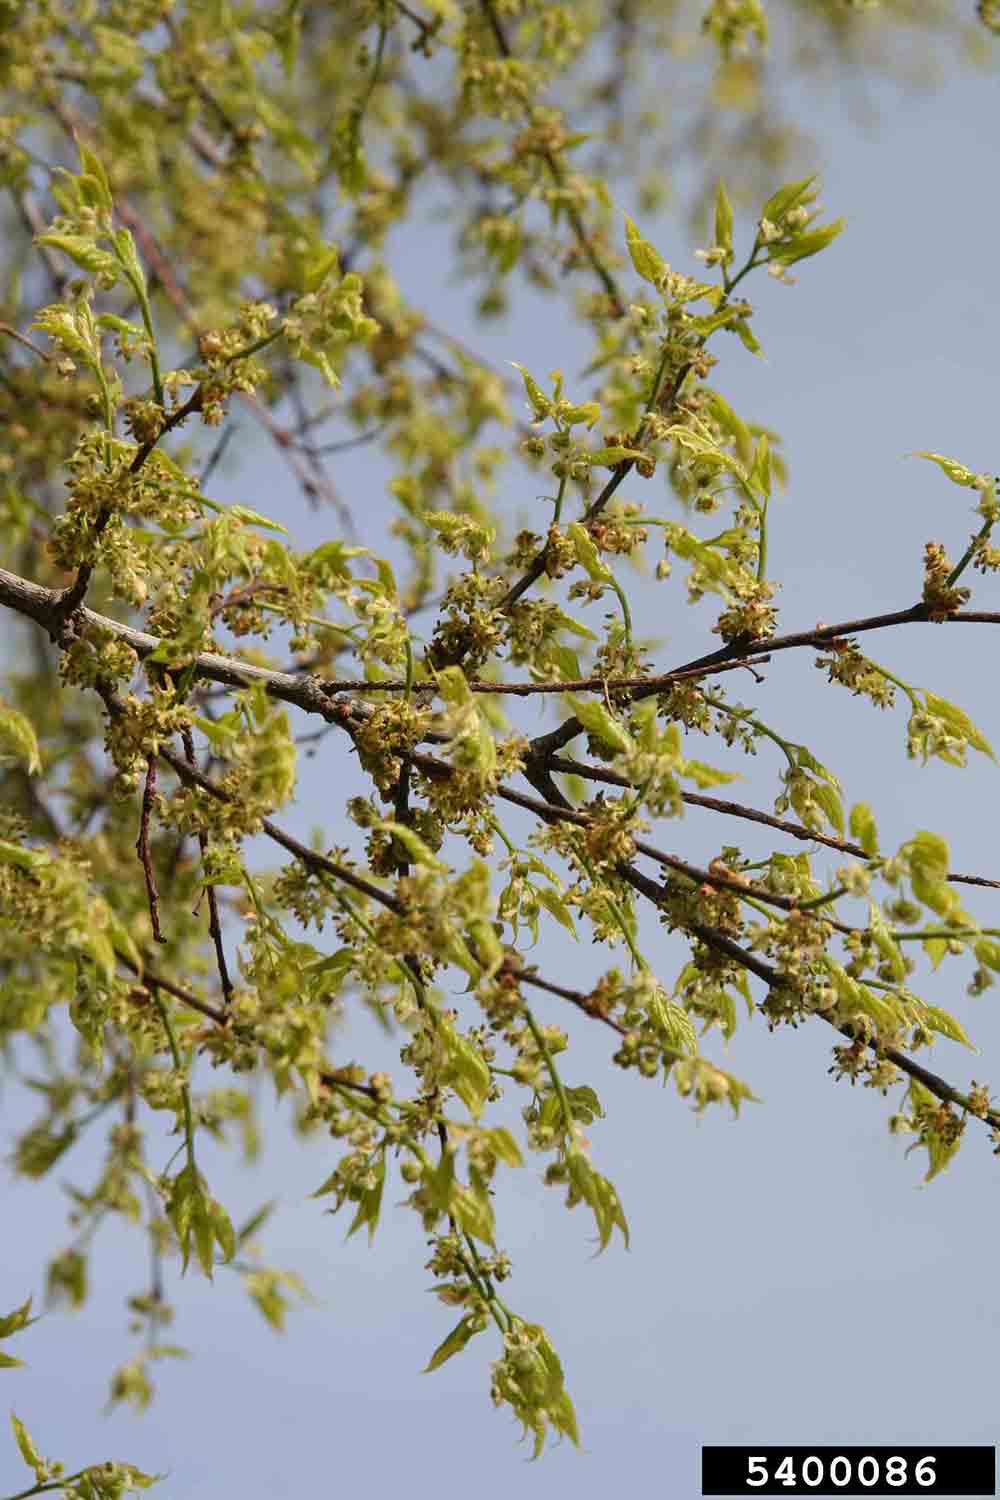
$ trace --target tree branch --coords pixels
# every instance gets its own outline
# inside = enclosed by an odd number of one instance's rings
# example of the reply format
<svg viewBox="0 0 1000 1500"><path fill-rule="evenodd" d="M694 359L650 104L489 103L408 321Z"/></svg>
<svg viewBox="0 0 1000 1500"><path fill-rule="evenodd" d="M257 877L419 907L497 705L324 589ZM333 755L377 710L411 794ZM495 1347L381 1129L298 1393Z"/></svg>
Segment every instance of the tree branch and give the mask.
<svg viewBox="0 0 1000 1500"><path fill-rule="evenodd" d="M680 792L681 800L686 804L711 810L730 816L753 821L786 833L802 841L815 842L866 861L873 858L858 844L826 834L733 801L694 793ZM550 771L576 775L584 779L623 788L634 788L635 783L619 773L607 768L552 755L546 761ZM1000 880L968 874L950 873L946 878L951 882L1000 889Z"/></svg>
<svg viewBox="0 0 1000 1500"><path fill-rule="evenodd" d="M229 974L218 908L215 886L209 881L204 888L207 896L209 915L209 929L216 955L216 962L226 1006L231 1006L234 992L232 982ZM181 736L186 759L189 765L196 765L193 735L189 729L184 729ZM205 859L208 849L208 837L204 830L198 830L198 840L202 861L203 872Z"/></svg>
<svg viewBox="0 0 1000 1500"><path fill-rule="evenodd" d="M718 667L687 669L667 672L656 676L614 677L593 676L576 679L554 679L538 682L510 682L476 679L468 681L468 688L475 693L525 697L537 695L593 691L601 693L647 687L660 691L679 680L692 679L738 669L753 669L769 661L769 656L765 655L722 663ZM406 692L408 685L405 681L385 680L374 682L361 679L347 680L322 680L322 686L327 693L358 692ZM427 682L418 682L416 687L432 686L432 679Z"/></svg>
<svg viewBox="0 0 1000 1500"><path fill-rule="evenodd" d="M146 758L147 765L142 798L139 835L135 846L143 871L153 937L156 942L163 944L168 940L162 934L159 917L159 897L149 843L149 826L156 785L156 756L150 753Z"/></svg>
<svg viewBox="0 0 1000 1500"><path fill-rule="evenodd" d="M261 818L261 830L304 865L334 877L398 915L404 910L397 897L355 872L304 845L266 818ZM45 589L0 569L0 603L6 603L48 629L58 591ZM796 904L789 898L699 869L639 841L635 848L693 880L743 896L752 895L770 904L791 909ZM784 983L781 973L717 930L696 922L686 922L683 929L763 980L770 988ZM896 1048L879 1044L877 1039L864 1043L922 1084L944 1102L970 1110L969 1098ZM561 808L500 785L497 796L551 821L563 820L586 826L592 821L574 808ZM230 795L194 766L163 746L156 755L172 768L182 782L195 785L220 802L232 801ZM653 881L623 862L618 868L620 876L661 909L664 891ZM433 777L451 777L452 766L420 751L408 751L400 755ZM221 657L211 660L220 666L211 674L221 682L240 677L244 666ZM101 692L110 714L122 713L125 707L109 687ZM821 626L817 632L805 633L795 644L811 643L818 632L828 638L844 632ZM873 617L881 624L902 623L904 619L925 618L910 612L894 616ZM261 669L248 669L256 676L287 678L297 691L305 685L286 674L263 673ZM995 1129L1000 1129L1000 1114L991 1110L976 1116ZM356 709L341 704L337 716L345 728ZM143 634L109 621L119 635L136 637ZM822 1018L851 1040L858 1040L850 1028ZM148 654L158 643L154 637L145 636ZM561 994L578 1005L579 991ZM1000 623L1000 616L989 615L988 623ZM711 662L689 664L685 671ZM335 706L327 702L324 717Z"/></svg>
<svg viewBox="0 0 1000 1500"><path fill-rule="evenodd" d="M533 966L524 966L507 958L499 971L501 975L511 976L519 985L526 984L564 999L593 1019L599 1020L622 1036L628 1035L628 1028L611 1016L594 995L575 990L546 979L539 975Z"/></svg>
<svg viewBox="0 0 1000 1500"><path fill-rule="evenodd" d="M676 856L670 855L644 840L634 839L636 852L683 876L696 885L708 885L715 889L729 891L743 898L751 897L787 911L796 910L800 904L795 898L777 893L746 880L722 875L696 866ZM531 812L548 823L567 822L585 828L594 827L594 818L587 813L571 807L557 805L519 792L502 784L496 788L497 798ZM429 756L416 754L411 757L418 766L430 760L439 766L445 765ZM847 933L856 930L827 918L833 926Z"/></svg>
<svg viewBox="0 0 1000 1500"><path fill-rule="evenodd" d="M932 1094L943 1102L956 1105L979 1118L994 1130L1000 1130L1000 1113L992 1109L978 1115L971 1107L971 1100L938 1075L925 1068L895 1046L882 1044L876 1039L859 1038L848 1025L842 1025L817 1011L817 1016L854 1044L860 1039L876 1054L889 1060L904 1073L922 1083ZM684 930L701 939L708 946L739 964L771 987L780 987L784 982L780 971L743 949L730 938L714 929L695 923L687 923ZM656 905L661 905L663 892L653 882L623 864L617 872Z"/></svg>
<svg viewBox="0 0 1000 1500"><path fill-rule="evenodd" d="M403 905L395 896L349 868L311 849L287 833L267 818L260 819L262 832L310 869L330 875L398 915L403 913ZM169 765L183 782L195 785L220 802L228 803L235 800L202 772L172 751L162 746L156 754ZM120 711L121 705L119 699L116 705Z"/></svg>
<svg viewBox="0 0 1000 1500"><path fill-rule="evenodd" d="M261 683L269 695L345 729L352 717L364 717L371 711L368 704L342 701L330 695L344 687L360 690L402 687L406 684L325 683L315 678L268 669L214 653L199 653L191 664L198 677L238 689ZM60 591L49 589L0 568L0 602L35 622L56 638ZM557 756L555 752L584 728L574 717L553 731L532 741L532 760L546 763L550 769L621 787L632 785L616 772ZM813 831L740 804L683 792L684 802L766 824L801 839L812 839L860 858L868 858L860 846ZM130 645L142 659L150 655L163 643L160 638L123 624L83 606L78 613L83 623L106 631ZM690 677L757 664L754 658L738 657L716 663L688 664L652 679L640 679L634 697L649 696L680 676ZM784 643L809 644L819 632L827 639L858 629L858 621L846 626L819 627L813 632L782 638ZM409 757L432 775L451 774L447 764L410 752ZM1000 889L1000 882L982 876L953 874L947 878L957 882ZM594 678L561 685L563 691L602 685L615 686L615 681ZM893 615L871 617L870 628L902 622L912 612L898 612ZM470 685L478 692L503 692L504 684L478 682ZM976 622L1000 624L1000 614L976 612ZM966 613L947 617L951 620L969 619ZM669 856L650 855L664 862ZM691 878L707 878L700 871Z"/></svg>
<svg viewBox="0 0 1000 1500"><path fill-rule="evenodd" d="M921 601L909 608L831 625L818 625L811 630L767 638L738 637L711 653L672 669L675 674L689 674L763 652L769 653L807 646L822 646L836 640L865 632L907 623L979 623L1000 624L1000 612L956 611L942 620L931 620L927 605ZM553 731L534 740L532 744L537 753L550 755L581 733L584 725L574 716ZM661 689L643 686L631 692L632 701L640 701Z"/></svg>
<svg viewBox="0 0 1000 1500"><path fill-rule="evenodd" d="M582 252L601 283L608 298L612 318L621 318L625 315L627 304L623 294L609 268L602 260L582 221L579 211L573 203L566 203L567 214L573 233ZM480 5L499 52L505 60L511 59L512 53L500 19L491 0L480 0ZM565 181L561 165L551 149L545 148L540 154L554 181L561 187ZM529 109L529 117L534 113Z"/></svg>

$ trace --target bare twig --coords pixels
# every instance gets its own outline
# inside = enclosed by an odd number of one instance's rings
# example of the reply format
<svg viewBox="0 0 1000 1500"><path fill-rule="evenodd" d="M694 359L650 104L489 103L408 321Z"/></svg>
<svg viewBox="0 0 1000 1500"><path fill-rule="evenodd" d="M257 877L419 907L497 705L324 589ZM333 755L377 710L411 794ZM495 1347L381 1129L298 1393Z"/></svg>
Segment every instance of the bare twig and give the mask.
<svg viewBox="0 0 1000 1500"><path fill-rule="evenodd" d="M216 960L226 1006L231 1007L233 996L233 988L228 968L218 911L218 903L214 885L210 881L206 886L209 914L209 929L216 955ZM196 765L193 737L189 728L182 731L182 740L188 765ZM198 831L198 840L202 858L203 872L205 859L208 851L208 837L202 829Z"/></svg>
<svg viewBox="0 0 1000 1500"><path fill-rule="evenodd" d="M144 874L152 930L155 941L162 944L166 942L160 927L159 914L159 898L149 843L149 826L156 786L156 756L149 753L142 799L139 835L135 846Z"/></svg>
<svg viewBox="0 0 1000 1500"><path fill-rule="evenodd" d="M967 622L1000 623L1000 612L958 611L947 616L945 621L931 620L927 605L921 601L909 608L832 625L818 625L811 630L767 638L738 637L717 650L673 669L675 673L687 674L709 667L714 668L738 658L743 660L759 652L769 653L802 647L819 647L852 635L902 624ZM532 741L534 750L542 755L550 755L581 733L584 725L574 716L553 731ZM659 689L647 690L641 686L632 693L633 701L638 701Z"/></svg>
<svg viewBox="0 0 1000 1500"><path fill-rule="evenodd" d="M392 894L350 869L309 848L277 826L269 818L261 818L261 830L266 836L284 848L300 862L309 868L329 875L397 914L402 913L402 905ZM181 780L189 781L221 802L232 801L229 795L209 779L172 752L161 748L159 755L177 773Z"/></svg>
<svg viewBox="0 0 1000 1500"><path fill-rule="evenodd" d="M159 989L169 994L189 1008L205 1016L221 1026L227 1026L229 1018L226 1012L202 1000L160 973L149 968L145 963L138 965L123 951L116 949L115 954L119 962L137 976L142 986L151 989Z"/></svg>
<svg viewBox="0 0 1000 1500"><path fill-rule="evenodd" d="M519 984L529 985L566 1000L591 1018L599 1020L622 1036L627 1034L628 1028L609 1014L606 1008L595 995L576 990L543 978L534 967L525 966L507 959L500 969L501 975L508 975Z"/></svg>
<svg viewBox="0 0 1000 1500"><path fill-rule="evenodd" d="M612 273L599 254L592 237L588 233L576 205L569 201L566 205L567 216L580 249L600 282L608 299L609 309L614 318L623 318L628 304ZM512 55L501 21L491 0L480 0L480 5L499 52L503 58L510 59ZM554 182L562 188L565 180L561 164L551 149L545 148L540 154Z"/></svg>
<svg viewBox="0 0 1000 1500"><path fill-rule="evenodd" d="M50 362L51 356L10 324L0 321L0 333L12 339L28 349L44 362Z"/></svg>
<svg viewBox="0 0 1000 1500"><path fill-rule="evenodd" d="M468 682L470 691L482 694L510 695L523 697L547 694L594 691L599 692L643 689L643 696L663 690L674 682L737 669L752 669L769 661L769 657L765 655L723 663L713 668L682 669L652 676L616 677L593 676L576 679L555 679L538 682L510 682L475 679ZM407 686L405 681L384 680L375 682L367 680L356 679L347 681L325 680L323 686L327 692L404 692ZM420 682L422 688L431 684Z"/></svg>

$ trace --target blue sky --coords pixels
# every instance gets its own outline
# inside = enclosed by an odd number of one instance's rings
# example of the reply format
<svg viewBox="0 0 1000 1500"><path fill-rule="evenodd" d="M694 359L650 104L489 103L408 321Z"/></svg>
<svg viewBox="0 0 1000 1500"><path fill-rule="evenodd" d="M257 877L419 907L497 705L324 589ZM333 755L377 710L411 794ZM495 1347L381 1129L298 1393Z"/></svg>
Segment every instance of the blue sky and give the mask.
<svg viewBox="0 0 1000 1500"><path fill-rule="evenodd" d="M547 1326L564 1364L583 1430L583 1454L560 1448L531 1466L506 1415L492 1412L488 1397L489 1333L431 1377L418 1374L454 1317L426 1293L425 1246L411 1213L390 1208L372 1250L307 1196L331 1170L334 1152L319 1140L303 1148L279 1125L258 1166L248 1172L207 1156L210 1181L237 1218L276 1194L282 1205L265 1236L268 1261L300 1270L319 1303L292 1314L285 1337L274 1337L224 1270L210 1289L192 1274L178 1287L176 1338L194 1358L159 1368L159 1396L146 1417L101 1416L110 1368L132 1353L121 1298L145 1279L142 1240L112 1233L97 1246L94 1299L80 1315L51 1314L19 1341L31 1368L9 1376L9 1399L47 1450L75 1465L113 1455L170 1475L161 1492L171 1500L412 1489L491 1500L571 1488L579 1500L601 1496L627 1472L669 1495L696 1495L701 1443L970 1443L996 1440L996 1168L985 1132L970 1128L964 1149L944 1177L922 1189L922 1162L885 1128L892 1103L828 1077L830 1033L818 1024L769 1036L759 1021L742 1025L727 1054L708 1048L762 1096L736 1123L720 1112L697 1120L674 1092L615 1072L604 1037L567 1019L555 1001L538 1012L573 1029L568 1082L595 1084L608 1113L591 1131L595 1164L615 1181L632 1225L632 1245L594 1258L591 1222L542 1188L535 1167L505 1175L497 1209L503 1242L515 1261L511 1305ZM981 469L999 470L997 79L965 74L932 95L878 91L879 128L859 129L829 95L813 106L829 214L848 218L848 231L788 289L763 278L751 289L766 363L727 341L715 381L742 413L782 432L792 477L772 524L771 561L787 630L905 606L919 594L923 543L940 538L959 556L970 531L970 495L907 453L929 447ZM906 762L903 709L883 713L826 685L807 654L784 653L753 701L790 738L806 741L842 777L846 798L876 807L886 848L924 827L948 833L955 867L996 876L997 766L977 756L967 772ZM865 649L900 675L960 703L999 745L1000 721L990 627L921 625L867 639ZM37 1262L66 1238L59 1193L5 1181L3 1310L41 1288ZM959 1084L998 1077L997 991L967 999L968 970L947 967L921 993L956 1012L982 1046L981 1058L941 1040L928 1063ZM530 315L474 339L495 360L519 359L535 371L578 368L559 313L534 304ZM705 651L711 608L687 609L680 583L643 591L637 628L664 638L664 666ZM658 841L699 860L736 837L761 856L772 844L694 809ZM439 236L431 231L401 269L405 288L454 319L463 293L442 280ZM324 758L305 765L292 832L308 831L318 799L341 800L343 748L328 742ZM263 458L222 497L299 516L283 471ZM365 449L336 469L340 490L380 526L392 516ZM763 750L736 795L768 807L776 793L778 765ZM643 228L675 266L691 267L688 232L669 219ZM583 982L606 965L600 952L565 942L557 961L568 982ZM683 949L650 923L642 934L668 985L683 961ZM11 1444L1 1444L0 1492L27 1483ZM294 531L300 545L321 540L330 519L302 513ZM1000 588L994 576L977 585L978 607L1000 609ZM364 1028L347 1032L349 1056L369 1039ZM969 906L996 921L994 897ZM531 509L529 488L511 506Z"/></svg>

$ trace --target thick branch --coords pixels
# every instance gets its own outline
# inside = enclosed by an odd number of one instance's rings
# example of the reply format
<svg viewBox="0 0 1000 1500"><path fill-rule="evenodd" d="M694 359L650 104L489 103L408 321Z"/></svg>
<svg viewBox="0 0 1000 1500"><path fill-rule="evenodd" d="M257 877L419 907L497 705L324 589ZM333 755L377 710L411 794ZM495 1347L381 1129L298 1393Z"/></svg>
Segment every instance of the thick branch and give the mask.
<svg viewBox="0 0 1000 1500"><path fill-rule="evenodd" d="M214 653L200 653L192 662L196 676L238 689L261 683L270 695L346 729L351 718L363 717L371 711L367 704L347 701L330 696L344 685L264 668ZM56 637L62 591L48 589L0 568L0 602L34 621ZM624 788L631 784L616 772L557 757L556 751L583 729L573 717L556 730L533 741L534 760L545 763L551 771L569 772ZM812 839L861 858L867 857L860 846L824 835L735 803L682 792L684 802L760 822L804 839ZM77 616L83 623L108 632L131 646L142 659L150 655L162 644L161 639L81 606ZM689 664L653 679L642 679L636 698L657 691L682 674L688 676L752 665L753 660L740 656L718 663ZM847 625L817 628L816 632L783 638L783 643L810 644L820 631L826 639L857 630L860 621ZM447 764L414 753L409 757L432 775L451 774ZM1000 888L1000 883L978 875L949 875L952 881ZM872 618L872 624L900 623L905 618L924 619L906 611ZM565 691L603 682L598 678L559 685ZM478 692L502 692L503 684L471 683ZM976 622L1000 623L1000 614L976 613ZM691 878L719 883L691 866ZM360 683L349 685L359 690L388 685ZM665 864L670 857L656 852L649 855ZM971 616L961 613L948 618L961 621Z"/></svg>
<svg viewBox="0 0 1000 1500"><path fill-rule="evenodd" d="M922 604L910 609L829 626L782 637L730 644L716 652L653 677L615 680L596 677L550 684L507 684L478 680L469 684L473 691L486 694L600 690L623 688L637 701L660 692L673 681L758 665L764 658L752 654L822 644L847 635L903 623L929 623ZM238 689L261 683L271 696L337 723L354 713L366 713L368 705L339 703L329 695L342 691L405 691L405 683L351 681L326 683L310 676L263 668L217 653L207 652L196 655L191 662L196 676ZM46 588L0 567L0 602L45 628L53 638L58 638L59 606L67 591ZM144 659L162 645L162 639L84 607L78 611L82 622L108 632L129 645ZM572 717L555 730L532 741L536 754L548 758L583 731L583 725ZM1000 624L1000 612L964 611L949 615L946 622Z"/></svg>
<svg viewBox="0 0 1000 1500"><path fill-rule="evenodd" d="M263 668L215 653L198 653L193 663L196 676L238 689L261 684L271 696L333 721L342 715L343 707L329 698L315 678ZM65 596L63 591L46 588L0 568L0 603L31 619L58 640L61 623L60 602ZM82 623L108 633L132 647L141 659L148 657L162 644L161 638L139 630L82 606L76 616Z"/></svg>

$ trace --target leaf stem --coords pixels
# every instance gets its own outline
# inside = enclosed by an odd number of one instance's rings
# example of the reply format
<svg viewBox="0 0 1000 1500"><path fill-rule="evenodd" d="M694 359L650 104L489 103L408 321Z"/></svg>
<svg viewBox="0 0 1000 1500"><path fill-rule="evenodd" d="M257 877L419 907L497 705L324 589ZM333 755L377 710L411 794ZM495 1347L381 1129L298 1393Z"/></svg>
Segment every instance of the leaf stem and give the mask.
<svg viewBox="0 0 1000 1500"><path fill-rule="evenodd" d="M560 520L562 508L568 481L568 476L564 473L561 478L558 492L555 501L553 516L553 525L558 525Z"/></svg>
<svg viewBox="0 0 1000 1500"><path fill-rule="evenodd" d="M895 941L937 939L961 939L967 941L978 939L982 937L1000 937L1000 929L988 928L964 928L960 927L902 931L891 930L890 935Z"/></svg>
<svg viewBox="0 0 1000 1500"><path fill-rule="evenodd" d="M481 1258L474 1241L467 1231L463 1231L463 1236L474 1266L474 1274L469 1277L475 1281L480 1278L485 1286L485 1293L481 1292L489 1310L501 1332L507 1332L495 1309L501 1310L508 1320L508 1328L514 1323L514 1316L496 1291L488 1271L483 1267Z"/></svg>
<svg viewBox="0 0 1000 1500"><path fill-rule="evenodd" d="M761 721L753 717L750 711L745 709L737 709L714 698L708 698L711 707L735 720L744 723L779 746L793 770L798 769L792 748L792 742L787 741Z"/></svg>
<svg viewBox="0 0 1000 1500"><path fill-rule="evenodd" d="M946 590L952 588L974 556L980 542L988 538L995 522L993 518L988 518L973 538L958 564L953 568L946 581L945 586Z"/></svg>
<svg viewBox="0 0 1000 1500"><path fill-rule="evenodd" d="M526 1021L545 1064L554 1091L558 1100L567 1137L567 1150L575 1149L575 1124L568 1098L564 1086L544 1035L529 1007L525 1006L523 1011Z"/></svg>
<svg viewBox="0 0 1000 1500"><path fill-rule="evenodd" d="M414 658L411 639L408 632L404 640L406 663L404 695L404 700L407 704L411 701L414 676Z"/></svg>
<svg viewBox="0 0 1000 1500"><path fill-rule="evenodd" d="M182 1077L181 1088L186 1153L188 1165L193 1178L197 1179L197 1170L194 1146L194 1130L189 1087L183 1079L184 1069L172 1021L168 1010L157 989L153 988L150 993L167 1035L170 1050L175 1071Z"/></svg>
<svg viewBox="0 0 1000 1500"><path fill-rule="evenodd" d="M45 1482L40 1482L29 1488L4 1498L4 1500L27 1500L28 1497L56 1490L66 1490L83 1478L88 1473L88 1469L83 1469L72 1475L62 1477Z"/></svg>
<svg viewBox="0 0 1000 1500"><path fill-rule="evenodd" d="M757 581L764 582L766 574L768 543L767 522L770 496L765 495L762 504L756 507L759 520L759 535L757 569Z"/></svg>

